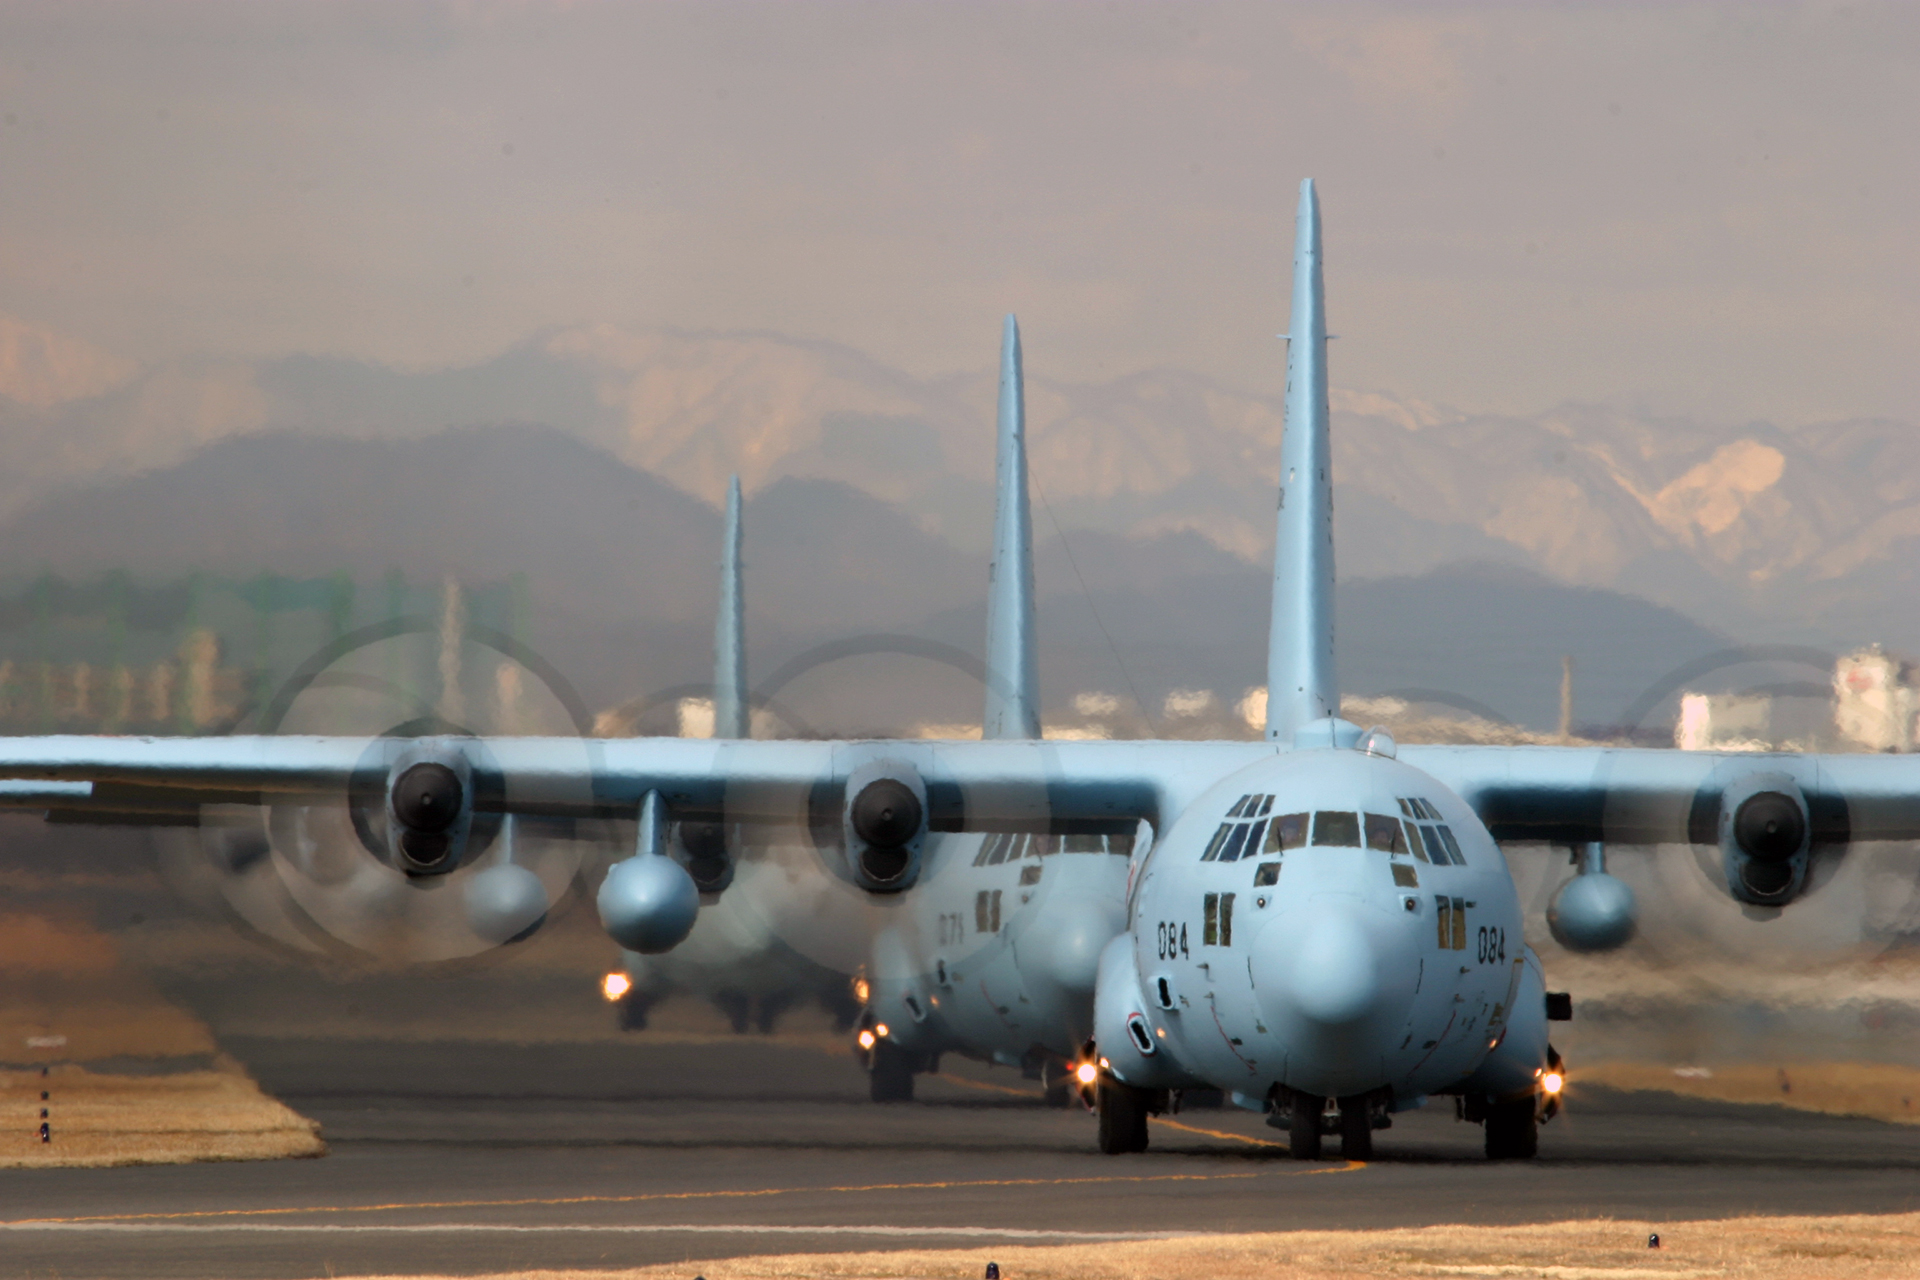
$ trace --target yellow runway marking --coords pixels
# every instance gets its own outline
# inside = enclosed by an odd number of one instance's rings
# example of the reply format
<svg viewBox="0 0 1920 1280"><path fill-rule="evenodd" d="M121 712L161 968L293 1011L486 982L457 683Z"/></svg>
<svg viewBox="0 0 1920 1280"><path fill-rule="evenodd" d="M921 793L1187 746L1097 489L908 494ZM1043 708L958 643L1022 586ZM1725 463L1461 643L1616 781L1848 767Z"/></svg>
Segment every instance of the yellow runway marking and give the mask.
<svg viewBox="0 0 1920 1280"><path fill-rule="evenodd" d="M1043 1095L1035 1091L975 1080L942 1072L933 1074L932 1078L962 1087L994 1092L1027 1098L1036 1098Z"/></svg>
<svg viewBox="0 0 1920 1280"><path fill-rule="evenodd" d="M1280 1150L1289 1150L1288 1145L1254 1137L1220 1130L1203 1128L1186 1124L1163 1117L1157 1117L1154 1124L1191 1133L1225 1139L1262 1147L1270 1147Z"/></svg>
<svg viewBox="0 0 1920 1280"><path fill-rule="evenodd" d="M801 1186L738 1190L646 1193L565 1197L425 1202L402 1202L353 1206L299 1206L257 1209L213 1210L28 1219L0 1221L0 1228L49 1224L99 1223L103 1224L161 1220L199 1220L313 1214L393 1212L430 1209L485 1208L692 1201L706 1199L750 1199L802 1193L851 1194L892 1191L947 1190L995 1187L1031 1187L1225 1181L1349 1172L1366 1167L1360 1162L1347 1162L1343 1165L1310 1169L1272 1170L1199 1174L1099 1175L1080 1177L940 1181L812 1187Z"/></svg>

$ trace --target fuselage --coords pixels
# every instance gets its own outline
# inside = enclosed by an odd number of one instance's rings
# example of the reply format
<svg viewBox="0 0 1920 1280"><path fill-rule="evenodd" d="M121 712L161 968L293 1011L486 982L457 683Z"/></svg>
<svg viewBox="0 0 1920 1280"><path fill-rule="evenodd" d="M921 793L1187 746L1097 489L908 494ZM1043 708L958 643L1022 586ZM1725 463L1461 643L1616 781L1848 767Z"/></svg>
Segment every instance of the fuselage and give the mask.
<svg viewBox="0 0 1920 1280"><path fill-rule="evenodd" d="M1511 1064L1486 1088L1523 1090L1546 1054L1544 1010L1524 1007L1541 986L1538 965L1524 947L1519 902L1502 853L1468 805L1429 775L1386 756L1329 748L1279 753L1226 777L1186 809L1145 860L1132 897L1128 931L1103 958L1096 1029L1102 1054L1120 1080L1148 1088L1212 1086L1258 1100L1282 1090L1329 1098L1390 1090L1400 1104L1467 1082L1512 1033Z"/></svg>
<svg viewBox="0 0 1920 1280"><path fill-rule="evenodd" d="M916 1054L955 1052L1011 1064L1029 1062L1037 1055L1068 1059L1090 1035L1094 987L1101 951L1124 927L1131 838L997 833L930 836L923 876L914 889L892 900L880 918L868 965L869 1009L901 1047Z"/></svg>

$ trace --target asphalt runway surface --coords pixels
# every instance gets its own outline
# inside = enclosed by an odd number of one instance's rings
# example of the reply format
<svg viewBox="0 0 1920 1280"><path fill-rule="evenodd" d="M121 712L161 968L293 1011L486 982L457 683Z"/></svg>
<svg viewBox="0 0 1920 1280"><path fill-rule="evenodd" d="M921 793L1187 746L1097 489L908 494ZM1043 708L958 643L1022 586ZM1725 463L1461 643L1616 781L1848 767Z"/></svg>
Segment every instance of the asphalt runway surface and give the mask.
<svg viewBox="0 0 1920 1280"><path fill-rule="evenodd" d="M1096 1153L1092 1116L1047 1108L1018 1073L954 1063L951 1076L921 1079L917 1102L879 1107L865 1100L865 1079L847 1054L747 1037L662 1045L641 1034L624 1043L545 1046L235 1039L225 1045L273 1092L323 1125L332 1153L323 1159L122 1169L0 1171L0 1275L81 1277L275 1277L500 1271L536 1267L603 1268L706 1259L756 1253L1074 1242L1169 1233L1546 1221L1597 1216L1674 1220L1766 1213L1900 1212L1920 1209L1920 1128L1651 1095L1586 1091L1544 1132L1537 1162L1493 1165L1480 1156L1480 1129L1457 1122L1445 1099L1378 1134L1374 1163L1295 1163L1261 1117L1233 1110L1189 1112L1154 1124L1150 1152L1118 1158Z"/></svg>

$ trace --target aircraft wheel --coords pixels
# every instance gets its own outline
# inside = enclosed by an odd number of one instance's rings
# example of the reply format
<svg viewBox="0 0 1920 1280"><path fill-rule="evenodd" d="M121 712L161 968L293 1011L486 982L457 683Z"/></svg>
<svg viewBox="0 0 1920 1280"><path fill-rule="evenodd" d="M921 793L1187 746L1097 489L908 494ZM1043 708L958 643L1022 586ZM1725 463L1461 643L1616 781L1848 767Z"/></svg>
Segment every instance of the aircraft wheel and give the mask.
<svg viewBox="0 0 1920 1280"><path fill-rule="evenodd" d="M871 1101L880 1103L912 1101L914 1096L913 1057L889 1040L879 1040L873 1045L869 1070Z"/></svg>
<svg viewBox="0 0 1920 1280"><path fill-rule="evenodd" d="M1097 1087L1098 1136L1099 1148L1103 1153L1113 1154L1144 1152L1148 1145L1148 1096L1145 1091L1136 1089L1110 1077L1102 1076Z"/></svg>
<svg viewBox="0 0 1920 1280"><path fill-rule="evenodd" d="M656 998L631 989L620 997L616 1005L618 1024L622 1031L634 1032L643 1031L647 1028L649 1011Z"/></svg>
<svg viewBox="0 0 1920 1280"><path fill-rule="evenodd" d="M1341 1123L1341 1157L1350 1161L1367 1161L1372 1159L1372 1134L1371 1111L1365 1095L1340 1099Z"/></svg>
<svg viewBox="0 0 1920 1280"><path fill-rule="evenodd" d="M1321 1158L1321 1118L1324 1099L1296 1093L1290 1099L1289 1147L1291 1158L1298 1160L1316 1160Z"/></svg>
<svg viewBox="0 0 1920 1280"><path fill-rule="evenodd" d="M1049 1060L1042 1068L1042 1079L1045 1087L1044 1098L1045 1105L1052 1108L1063 1109L1070 1107L1074 1099L1074 1078L1067 1065Z"/></svg>
<svg viewBox="0 0 1920 1280"><path fill-rule="evenodd" d="M1492 1160L1533 1159L1537 1152L1537 1124L1534 1099L1529 1096L1515 1100L1490 1102L1485 1109L1485 1155Z"/></svg>

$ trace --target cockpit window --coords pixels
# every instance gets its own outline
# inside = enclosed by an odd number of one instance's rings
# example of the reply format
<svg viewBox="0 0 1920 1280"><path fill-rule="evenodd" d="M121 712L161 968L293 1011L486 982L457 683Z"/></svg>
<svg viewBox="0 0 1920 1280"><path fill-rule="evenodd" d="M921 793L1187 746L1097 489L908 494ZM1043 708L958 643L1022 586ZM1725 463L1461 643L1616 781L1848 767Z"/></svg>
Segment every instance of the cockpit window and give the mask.
<svg viewBox="0 0 1920 1280"><path fill-rule="evenodd" d="M1400 821L1392 816L1367 813L1364 817L1367 848L1402 855L1408 852Z"/></svg>
<svg viewBox="0 0 1920 1280"><path fill-rule="evenodd" d="M1334 811L1321 811L1314 814L1312 841L1315 846L1331 846L1360 847L1360 829L1358 815L1352 812Z"/></svg>
<svg viewBox="0 0 1920 1280"><path fill-rule="evenodd" d="M1226 821L1217 828L1201 857L1202 861L1230 862L1255 855L1260 851L1269 826L1266 816L1271 810L1275 798L1269 794L1251 794L1240 797L1228 812Z"/></svg>
<svg viewBox="0 0 1920 1280"><path fill-rule="evenodd" d="M1407 828L1410 839L1418 839L1424 844L1425 856L1436 865L1466 865L1466 861L1456 839L1448 826L1418 825L1408 823ZM1415 844L1417 854L1422 844Z"/></svg>
<svg viewBox="0 0 1920 1280"><path fill-rule="evenodd" d="M1306 844L1308 824L1308 813L1285 814L1272 819L1268 827L1262 853L1272 854L1302 847Z"/></svg>
<svg viewBox="0 0 1920 1280"><path fill-rule="evenodd" d="M1414 857L1421 861L1430 861L1429 855L1421 835L1421 830L1415 823L1408 821L1404 825L1407 843Z"/></svg>
<svg viewBox="0 0 1920 1280"><path fill-rule="evenodd" d="M1019 861L1025 858L1043 858L1058 853L1110 853L1125 857L1131 856L1135 839L1132 834L1099 835L1083 834L1058 836L1021 833L995 833L985 837L972 865L979 867Z"/></svg>

